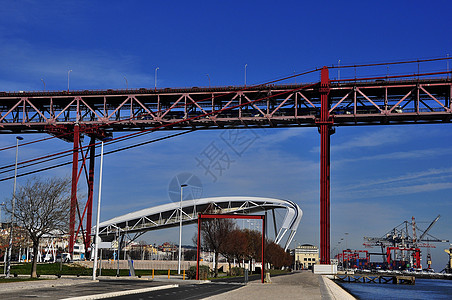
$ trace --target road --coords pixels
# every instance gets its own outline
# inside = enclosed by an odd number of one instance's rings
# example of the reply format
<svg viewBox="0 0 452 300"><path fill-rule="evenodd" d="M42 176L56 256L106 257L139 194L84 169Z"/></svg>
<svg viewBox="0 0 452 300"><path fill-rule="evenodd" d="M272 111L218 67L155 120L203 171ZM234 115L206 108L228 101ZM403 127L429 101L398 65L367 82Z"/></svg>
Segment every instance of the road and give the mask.
<svg viewBox="0 0 452 300"><path fill-rule="evenodd" d="M217 282L219 283L191 284L183 285L179 287L175 288L148 292L146 293L137 294L115 297L109 298L107 299L122 300L131 300L152 299L167 300L190 299L201 299L226 292L236 289L243 286L242 284L227 283L223 283Z"/></svg>
<svg viewBox="0 0 452 300"><path fill-rule="evenodd" d="M0 287L0 299L5 300L9 300L33 298L45 298L51 300L101 295L103 299L199 299L233 290L243 286L242 282L238 283L234 282L211 282L200 284L194 283L193 281L171 280L157 281L141 280L119 279L105 279L95 282L85 279L73 278L71 279L49 280L43 280L32 282L15 282L8 284L2 284ZM146 291L146 293L137 293L144 289L154 289L165 288L153 291ZM126 296L117 296L116 293L126 293ZM110 293L115 293L108 298ZM178 285L178 287L172 287L172 285Z"/></svg>

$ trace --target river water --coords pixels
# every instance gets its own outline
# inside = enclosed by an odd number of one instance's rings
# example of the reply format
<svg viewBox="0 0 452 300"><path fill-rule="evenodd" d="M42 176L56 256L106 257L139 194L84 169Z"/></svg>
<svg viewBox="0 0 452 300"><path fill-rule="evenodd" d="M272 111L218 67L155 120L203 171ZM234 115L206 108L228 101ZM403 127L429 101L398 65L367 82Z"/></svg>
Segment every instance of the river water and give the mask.
<svg viewBox="0 0 452 300"><path fill-rule="evenodd" d="M452 280L419 279L416 278L415 285L380 284L366 283L337 283L356 297L363 300L370 299L428 299L452 299Z"/></svg>

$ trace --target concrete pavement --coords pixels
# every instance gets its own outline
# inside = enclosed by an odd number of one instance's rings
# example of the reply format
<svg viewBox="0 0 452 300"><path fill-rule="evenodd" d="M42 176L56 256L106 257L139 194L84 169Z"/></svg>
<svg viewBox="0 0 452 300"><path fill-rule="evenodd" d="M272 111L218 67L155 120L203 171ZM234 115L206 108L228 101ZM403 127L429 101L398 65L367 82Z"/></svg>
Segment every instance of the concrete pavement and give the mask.
<svg viewBox="0 0 452 300"><path fill-rule="evenodd" d="M278 276L271 278L272 283L263 284L259 281L249 282L247 285L235 290L207 298L205 299L214 300L261 299L345 299L356 299L325 276L316 275L309 271L303 271L293 273L288 275Z"/></svg>
<svg viewBox="0 0 452 300"><path fill-rule="evenodd" d="M54 276L40 276L48 280L27 281L4 283L0 283L0 299L5 300L32 298L61 299L99 299L133 294L147 292L164 289L170 289L179 286L182 280L162 281L154 281L146 279L142 279L126 277L120 278L112 277L94 281L85 277L65 277L58 279Z"/></svg>
<svg viewBox="0 0 452 300"><path fill-rule="evenodd" d="M93 281L89 278L75 277L65 277L58 279L54 276L41 276L49 278L46 280L4 283L0 284L0 298L3 300L36 297L44 297L48 299L62 299L66 298L83 299L99 299L109 297L129 295L161 289L170 289L180 285L205 283L206 281L183 280L173 277L169 279L165 276L158 276L153 280L149 278L114 277L108 278L104 277L99 281ZM231 291L206 298L211 300L228 299L349 299L355 299L326 276L316 275L309 271L304 271L273 277L271 283L262 284L259 280L249 282L247 285ZM198 299L204 298L200 295Z"/></svg>

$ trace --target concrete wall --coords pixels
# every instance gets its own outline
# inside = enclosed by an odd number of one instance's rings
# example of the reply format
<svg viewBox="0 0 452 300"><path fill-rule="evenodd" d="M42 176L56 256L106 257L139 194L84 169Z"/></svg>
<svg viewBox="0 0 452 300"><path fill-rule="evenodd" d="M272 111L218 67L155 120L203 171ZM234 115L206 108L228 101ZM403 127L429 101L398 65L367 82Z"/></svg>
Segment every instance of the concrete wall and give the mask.
<svg viewBox="0 0 452 300"><path fill-rule="evenodd" d="M153 269L158 270L178 270L178 261L156 260L133 260L134 270L149 270ZM108 260L102 260L102 269L117 269L118 261ZM181 270L188 270L192 266L196 266L196 261L181 261ZM119 260L119 269L128 269L128 260ZM90 261L81 261L75 263L82 265L89 268L92 268L94 262ZM224 271L228 271L228 263L219 263L219 266L223 268ZM204 262L200 262L200 265L207 265L212 269L212 263ZM97 265L100 266L100 260Z"/></svg>

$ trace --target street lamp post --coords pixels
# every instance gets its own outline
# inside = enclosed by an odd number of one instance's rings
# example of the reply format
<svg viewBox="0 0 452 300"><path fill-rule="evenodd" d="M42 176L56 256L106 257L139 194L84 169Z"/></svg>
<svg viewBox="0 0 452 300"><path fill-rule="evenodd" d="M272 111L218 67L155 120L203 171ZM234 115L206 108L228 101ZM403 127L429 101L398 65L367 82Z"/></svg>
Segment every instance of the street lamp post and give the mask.
<svg viewBox="0 0 452 300"><path fill-rule="evenodd" d="M99 241L99 232L100 212L101 196L102 186L103 164L103 155L104 141L105 141L111 138L106 139L102 140L101 145L101 158L100 162L99 187L98 197L97 210L96 225L95 246L94 256L93 271L93 280L96 280L97 262L98 251ZM118 262L119 260L119 253L118 255Z"/></svg>
<svg viewBox="0 0 452 300"><path fill-rule="evenodd" d="M208 76L209 84L209 89L211 87L211 83L209 74L206 74L207 78Z"/></svg>
<svg viewBox="0 0 452 300"><path fill-rule="evenodd" d="M4 257L4 274L6 274L6 252L5 250ZM7 205L3 202L1 203L0 204L0 224L2 224L1 213L1 206L5 206Z"/></svg>
<svg viewBox="0 0 452 300"><path fill-rule="evenodd" d="M182 210L183 192L183 188L188 186L186 185L188 184L182 184L180 187L181 200L180 201L180 218L179 243L179 247L178 266L178 274L180 274L181 268L181 246L182 228L182 215L183 211Z"/></svg>
<svg viewBox="0 0 452 300"><path fill-rule="evenodd" d="M345 233L345 239L346 245L346 249L348 249L347 238L347 237L349 233Z"/></svg>
<svg viewBox="0 0 452 300"><path fill-rule="evenodd" d="M445 55L447 56L447 75L449 79L449 54Z"/></svg>
<svg viewBox="0 0 452 300"><path fill-rule="evenodd" d="M8 252L8 258L6 268L6 277L10 277L11 257L12 250L13 236L13 227L15 211L15 201L16 185L17 171L18 151L19 141L24 139L22 138L24 137L17 136L16 139L16 148L15 167L14 182L13 189L12 210L11 215L10 234Z"/></svg>
<svg viewBox="0 0 452 300"><path fill-rule="evenodd" d="M156 91L157 81L157 70L159 70L159 67L156 67L155 70L155 84L154 88Z"/></svg>
<svg viewBox="0 0 452 300"><path fill-rule="evenodd" d="M69 94L69 84L70 74L72 71L73 70L69 70L68 73L68 87L67 90Z"/></svg>
<svg viewBox="0 0 452 300"><path fill-rule="evenodd" d="M124 76L124 78L126 82L126 90L128 90L128 82L126 76Z"/></svg>
<svg viewBox="0 0 452 300"><path fill-rule="evenodd" d="M41 80L43 83L44 87L44 91L46 91L46 86L45 82L43 78L41 78Z"/></svg>
<svg viewBox="0 0 452 300"><path fill-rule="evenodd" d="M244 79L245 87L246 87L247 72L247 64L245 64L245 70L244 75L245 75L244 77L245 81Z"/></svg>

